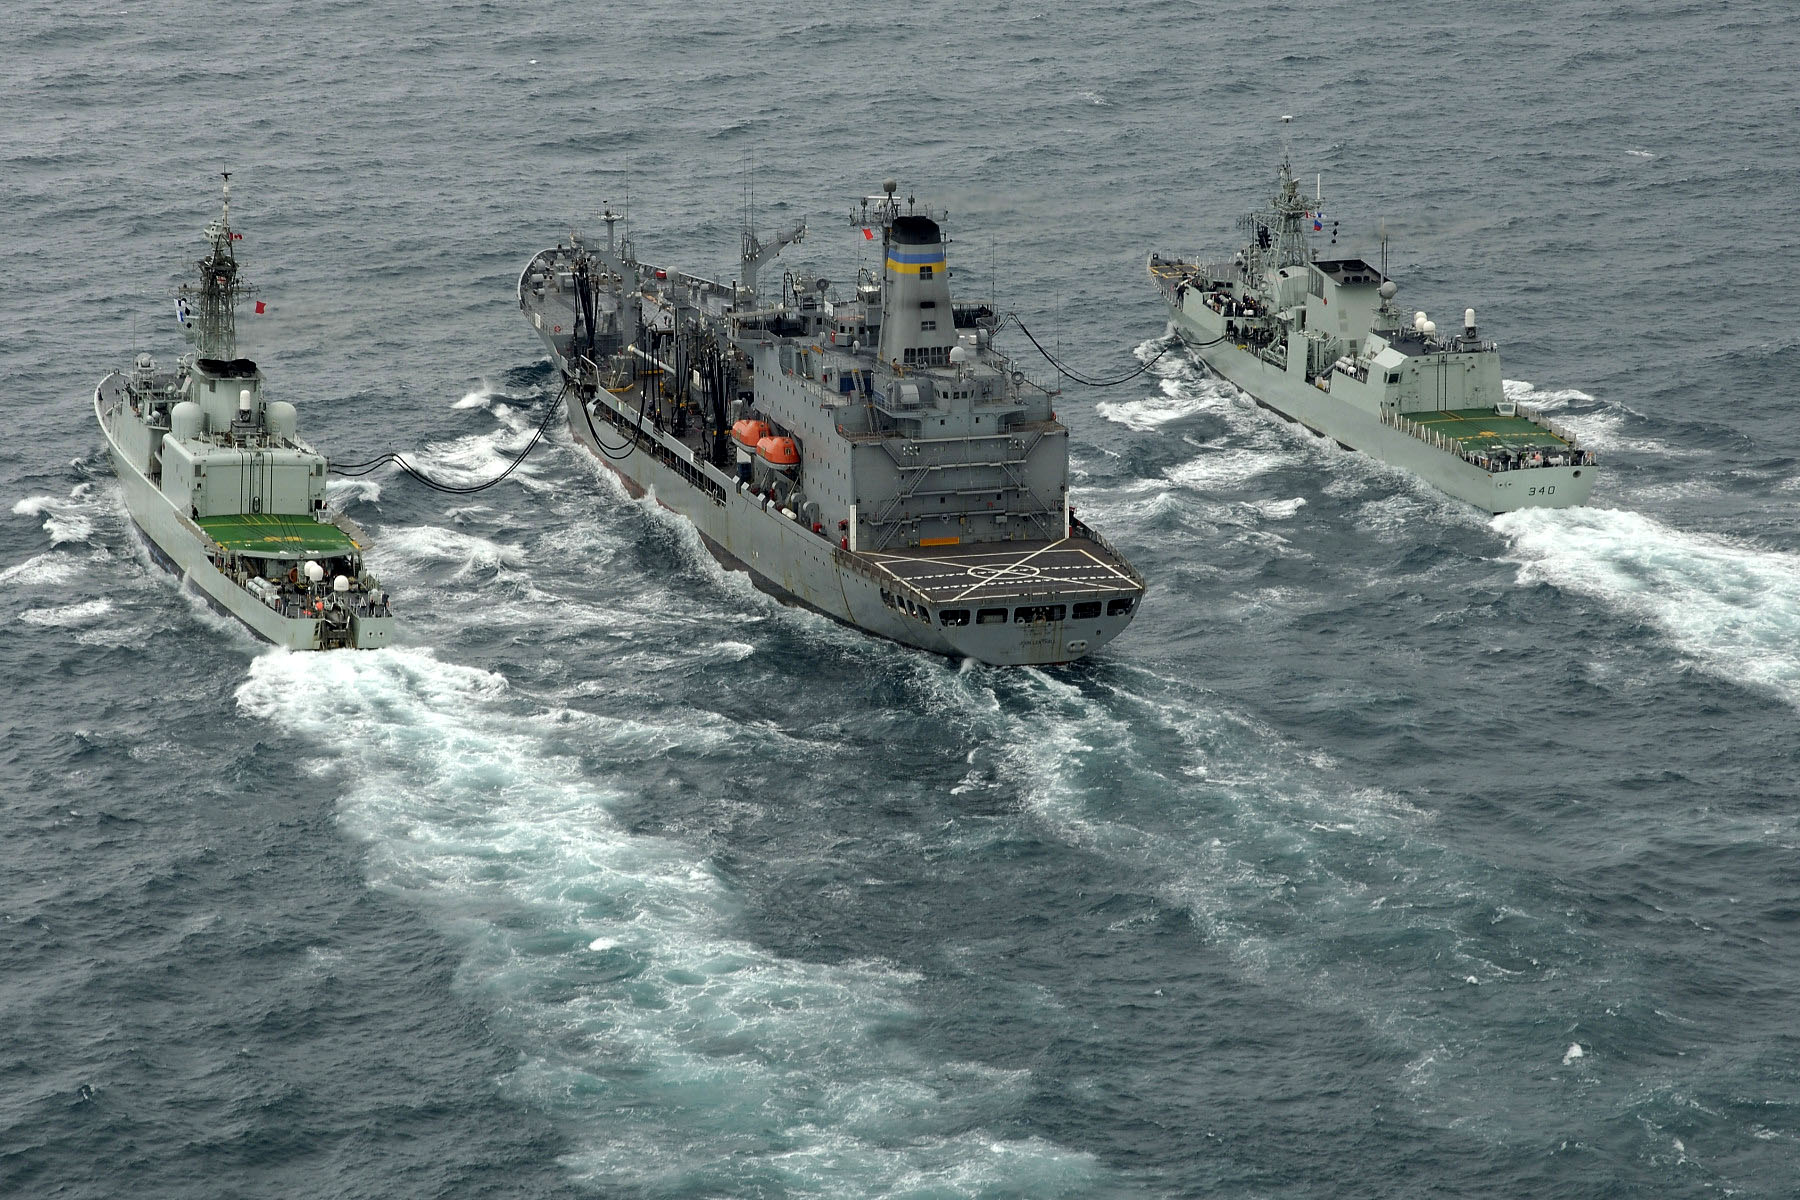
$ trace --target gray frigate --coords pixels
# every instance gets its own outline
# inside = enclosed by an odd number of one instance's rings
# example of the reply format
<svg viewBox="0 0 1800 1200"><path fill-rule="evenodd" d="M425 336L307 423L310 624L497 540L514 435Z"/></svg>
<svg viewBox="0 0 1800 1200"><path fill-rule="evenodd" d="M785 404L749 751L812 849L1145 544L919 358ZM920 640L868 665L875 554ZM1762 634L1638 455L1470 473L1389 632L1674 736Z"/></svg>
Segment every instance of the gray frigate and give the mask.
<svg viewBox="0 0 1800 1200"><path fill-rule="evenodd" d="M1148 272L1168 307L1173 327L1205 365L1264 406L1346 447L1412 472L1449 494L1488 512L1576 506L1587 502L1597 476L1597 458L1570 430L1503 394L1498 346L1479 335L1473 308L1465 310L1460 329L1442 331L1422 310L1407 316L1394 305L1398 284L1361 257L1320 257L1310 242L1327 232L1320 195L1307 199L1284 156L1269 207L1239 220L1249 239L1231 260L1204 262L1150 254Z"/></svg>
<svg viewBox="0 0 1800 1200"><path fill-rule="evenodd" d="M182 286L175 311L195 349L166 371L148 354L139 354L128 371L110 373L96 386L92 402L131 519L160 565L191 583L215 610L238 619L262 640L293 650L379 647L390 643L394 620L389 600L363 566L364 533L347 518L326 509L327 459L298 437L295 405L266 397L263 372L236 351L236 308L250 288L241 280L230 219L230 175L226 176L221 214L204 229L209 253L198 262L199 284Z"/></svg>
<svg viewBox="0 0 1800 1200"><path fill-rule="evenodd" d="M804 224L765 243L746 225L738 278L727 283L639 262L608 211L604 246L577 237L534 255L518 278L518 300L568 387L572 436L641 495L691 520L708 550L726 567L747 571L758 588L876 635L921 649L996 665L1059 664L1091 654L1125 630L1145 591L1143 576L1103 538L1076 517L1069 494L1068 431L1054 412L1056 393L1032 381L993 345L998 322L987 306L956 304L951 296L942 213L898 197L892 181L850 211L851 236L878 247L880 268L862 268L841 297L826 279L785 273L778 289L757 290L758 269L805 234Z"/></svg>

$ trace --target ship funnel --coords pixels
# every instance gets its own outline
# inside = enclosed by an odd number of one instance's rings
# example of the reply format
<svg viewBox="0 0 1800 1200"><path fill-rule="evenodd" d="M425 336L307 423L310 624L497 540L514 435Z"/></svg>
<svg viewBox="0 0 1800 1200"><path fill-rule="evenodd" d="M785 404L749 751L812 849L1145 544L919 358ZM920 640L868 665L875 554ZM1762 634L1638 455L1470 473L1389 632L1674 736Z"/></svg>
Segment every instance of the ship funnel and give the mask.
<svg viewBox="0 0 1800 1200"><path fill-rule="evenodd" d="M882 320L879 338L879 355L883 362L905 366L947 366L950 349L957 344L948 279L944 236L937 222L921 214L895 215L887 232L882 294Z"/></svg>

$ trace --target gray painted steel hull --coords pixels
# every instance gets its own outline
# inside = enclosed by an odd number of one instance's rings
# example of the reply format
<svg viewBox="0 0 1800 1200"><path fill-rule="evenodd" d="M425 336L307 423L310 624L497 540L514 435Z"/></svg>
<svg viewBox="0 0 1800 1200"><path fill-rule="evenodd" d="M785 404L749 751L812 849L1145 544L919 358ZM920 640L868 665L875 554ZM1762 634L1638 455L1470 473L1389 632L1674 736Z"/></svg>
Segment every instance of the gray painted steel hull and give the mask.
<svg viewBox="0 0 1800 1200"><path fill-rule="evenodd" d="M663 507L691 521L709 552L728 569L746 571L757 588L787 603L800 605L870 634L941 655L972 658L993 665L1049 665L1079 659L1111 641L1131 622L1131 614L1077 621L993 624L944 627L912 617L883 603L880 574L829 539L763 505L710 465L696 464L726 488L721 502L654 456L630 445L629 434L603 420L592 420L571 389L568 421L574 439L619 477L634 497L650 497ZM692 461L685 447L664 439L662 444ZM644 439L660 436L646 429Z"/></svg>
<svg viewBox="0 0 1800 1200"><path fill-rule="evenodd" d="M108 454L122 489L127 515L149 545L154 559L162 566L193 587L213 610L242 622L259 640L290 650L319 650L321 620L288 617L261 603L213 565L201 533L138 468L131 457L117 441L103 411L99 388L95 392L95 416L107 443ZM392 618L363 620L358 639L385 645L390 635Z"/></svg>
<svg viewBox="0 0 1800 1200"><path fill-rule="evenodd" d="M1593 466L1535 467L1529 470L1490 472L1381 421L1377 414L1337 399L1309 383L1304 376L1277 365L1230 342L1219 342L1223 324L1212 328L1172 303L1164 292L1172 326L1204 364L1262 406L1348 448L1414 474L1452 496L1493 514L1525 508L1561 508L1586 504L1599 471Z"/></svg>

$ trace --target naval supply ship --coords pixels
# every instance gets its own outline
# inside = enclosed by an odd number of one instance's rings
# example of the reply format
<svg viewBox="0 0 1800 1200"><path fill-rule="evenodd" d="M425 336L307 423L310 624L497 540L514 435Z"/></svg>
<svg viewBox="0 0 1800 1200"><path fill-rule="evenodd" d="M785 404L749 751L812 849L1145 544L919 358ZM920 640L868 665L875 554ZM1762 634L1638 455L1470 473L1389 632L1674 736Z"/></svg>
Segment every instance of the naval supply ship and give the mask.
<svg viewBox="0 0 1800 1200"><path fill-rule="evenodd" d="M182 287L175 310L195 349L166 371L148 354L138 354L130 370L107 375L94 390L94 409L131 518L160 565L191 582L214 609L239 620L261 639L292 650L381 647L390 643L394 620L389 600L363 568L364 534L348 518L326 511L327 459L298 437L295 406L265 397L262 370L236 352L237 301L250 290L240 277L230 219L230 182L226 174L221 214L205 227L209 251L198 263L199 283Z"/></svg>
<svg viewBox="0 0 1800 1200"><path fill-rule="evenodd" d="M996 665L1061 664L1091 654L1125 630L1145 591L1144 577L1099 534L1077 519L1068 494L1068 431L1053 411L1056 393L1028 379L993 343L999 322L987 307L952 301L942 213L898 197L892 180L851 209L849 229L880 257L839 297L828 280L785 273L778 291L758 292L759 268L806 233L804 225L763 242L745 226L739 278L727 283L639 262L607 211L604 247L577 237L534 255L519 277L517 298L569 388L568 417L574 439L620 476L633 496L647 495L693 522L707 548L725 567L747 571L759 588L875 635L921 649Z"/></svg>
<svg viewBox="0 0 1800 1200"><path fill-rule="evenodd" d="M1493 514L1523 508L1564 508L1586 503L1596 480L1598 460L1571 431L1503 395L1498 346L1479 335L1473 308L1465 310L1460 332L1444 331L1421 310L1407 317L1393 304L1399 287L1385 273L1360 258L1319 258L1308 239L1326 232L1321 195L1306 199L1284 156L1270 207L1239 220L1250 239L1230 261L1203 263L1150 254L1148 272L1167 305L1174 328L1206 366L1262 405L1346 447L1411 471L1451 495Z"/></svg>

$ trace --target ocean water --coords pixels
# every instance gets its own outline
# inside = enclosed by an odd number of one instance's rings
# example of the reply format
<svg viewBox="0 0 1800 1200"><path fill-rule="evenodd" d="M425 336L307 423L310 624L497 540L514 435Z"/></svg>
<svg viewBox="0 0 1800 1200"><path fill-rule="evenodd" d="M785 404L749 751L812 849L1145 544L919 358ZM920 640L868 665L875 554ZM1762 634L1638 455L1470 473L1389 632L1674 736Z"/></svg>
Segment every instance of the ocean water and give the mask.
<svg viewBox="0 0 1800 1200"><path fill-rule="evenodd" d="M719 9L500 3L109 6L17 0L1 14L0 259L17 304L0 346L11 432L0 444L1 755L0 1196L644 1197L1792 1196L1800 1174L1800 842L1794 733L1800 710L1800 352L1784 283L1798 272L1800 28L1781 2L1361 6L1257 2ZM1489 518L1271 418L1173 352L1124 387L1066 390L1079 510L1137 561L1152 587L1135 626L1096 659L1056 671L1003 671L923 657L777 604L714 565L679 519L628 497L560 431L499 489L455 500L387 474L333 484L405 615L395 649L317 657L267 652L157 571L128 525L90 413L92 384L139 349L178 353L169 301L230 168L244 261L270 309L243 336L314 442L345 461L401 448L447 479L484 479L527 443L554 385L511 289L531 253L627 202L642 255L728 277L751 181L759 226L811 223L782 265L848 280L860 261L848 207L887 177L949 210L958 293L997 300L1086 372L1118 374L1162 350L1168 332L1141 266L1147 250L1224 250L1271 182L1285 112L1298 169L1320 175L1344 250L1374 254L1383 228L1404 304L1441 314L1475 306L1515 392L1579 431L1605 458L1590 508Z"/></svg>

